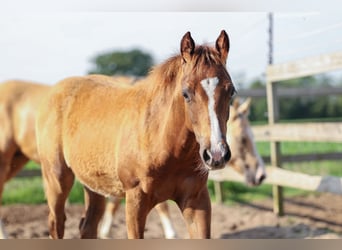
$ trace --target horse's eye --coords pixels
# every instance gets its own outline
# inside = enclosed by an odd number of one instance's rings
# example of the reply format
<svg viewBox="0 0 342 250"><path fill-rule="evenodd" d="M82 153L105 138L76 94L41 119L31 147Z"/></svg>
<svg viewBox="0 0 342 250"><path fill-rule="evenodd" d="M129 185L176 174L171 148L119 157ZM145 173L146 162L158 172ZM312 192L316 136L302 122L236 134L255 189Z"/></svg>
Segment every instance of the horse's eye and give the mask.
<svg viewBox="0 0 342 250"><path fill-rule="evenodd" d="M234 86L233 87L231 91L231 97L232 97L236 96L234 95L237 94L237 92Z"/></svg>
<svg viewBox="0 0 342 250"><path fill-rule="evenodd" d="M186 102L190 102L191 100L189 94L185 89L184 91L183 89L182 94Z"/></svg>

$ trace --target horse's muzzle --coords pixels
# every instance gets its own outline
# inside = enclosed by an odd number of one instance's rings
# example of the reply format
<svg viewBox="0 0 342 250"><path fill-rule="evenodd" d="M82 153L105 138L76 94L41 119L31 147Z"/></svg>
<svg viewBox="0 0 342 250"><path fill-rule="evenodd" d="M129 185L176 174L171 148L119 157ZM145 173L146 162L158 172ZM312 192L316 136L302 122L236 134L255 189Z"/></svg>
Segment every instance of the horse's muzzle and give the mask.
<svg viewBox="0 0 342 250"><path fill-rule="evenodd" d="M267 175L265 170L264 167L261 166L257 166L257 170L255 171L248 171L249 167L245 168L245 173L246 181L248 186L257 186L261 185L264 180L265 180Z"/></svg>
<svg viewBox="0 0 342 250"><path fill-rule="evenodd" d="M230 160L231 156L231 152L227 144L222 142L220 142L217 146L212 149L204 149L202 153L202 158L204 162L209 168L211 170L222 169L229 160Z"/></svg>

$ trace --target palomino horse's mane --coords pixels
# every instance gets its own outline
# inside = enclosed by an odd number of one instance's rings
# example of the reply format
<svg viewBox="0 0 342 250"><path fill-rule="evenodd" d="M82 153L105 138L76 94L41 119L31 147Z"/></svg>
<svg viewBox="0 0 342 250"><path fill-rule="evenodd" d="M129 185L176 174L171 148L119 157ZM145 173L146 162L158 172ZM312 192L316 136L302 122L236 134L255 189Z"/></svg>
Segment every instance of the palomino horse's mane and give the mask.
<svg viewBox="0 0 342 250"><path fill-rule="evenodd" d="M183 59L181 55L174 55L167 60L163 63L152 68L152 69L146 78L152 77L156 79L155 83L160 84L162 83L167 85L175 81L181 72L181 68L183 64ZM194 70L195 75L197 70L201 70L202 66L209 67L207 66L217 65L222 63L219 53L214 48L207 46L202 45L200 46L196 46L192 55L191 65Z"/></svg>

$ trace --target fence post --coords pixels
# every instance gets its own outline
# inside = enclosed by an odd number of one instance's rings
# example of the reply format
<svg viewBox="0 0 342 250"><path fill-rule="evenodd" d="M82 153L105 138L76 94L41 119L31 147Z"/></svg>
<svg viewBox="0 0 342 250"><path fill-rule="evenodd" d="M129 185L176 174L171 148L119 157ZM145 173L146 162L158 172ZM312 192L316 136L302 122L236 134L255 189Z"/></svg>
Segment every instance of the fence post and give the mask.
<svg viewBox="0 0 342 250"><path fill-rule="evenodd" d="M222 184L222 182L220 181L214 181L215 198L215 200L218 204L222 204L223 202Z"/></svg>
<svg viewBox="0 0 342 250"><path fill-rule="evenodd" d="M276 85L274 82L267 80L266 87L267 98L268 116L268 121L269 125L275 124L279 119L279 104L277 96ZM281 186L274 185L272 190L273 192L273 209L274 213L280 216L284 215L283 204L283 190ZM280 142L270 141L270 152L271 164L272 166L281 167L281 161Z"/></svg>

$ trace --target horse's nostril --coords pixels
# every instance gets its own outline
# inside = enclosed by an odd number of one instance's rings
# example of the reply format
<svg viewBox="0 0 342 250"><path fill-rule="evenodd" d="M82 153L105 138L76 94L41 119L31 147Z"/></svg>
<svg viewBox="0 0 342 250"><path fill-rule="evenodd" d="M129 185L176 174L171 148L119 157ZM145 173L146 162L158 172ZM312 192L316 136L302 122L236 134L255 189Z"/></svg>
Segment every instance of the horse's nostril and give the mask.
<svg viewBox="0 0 342 250"><path fill-rule="evenodd" d="M258 184L261 184L266 177L266 175L264 174L262 175L261 175L258 181Z"/></svg>
<svg viewBox="0 0 342 250"><path fill-rule="evenodd" d="M226 153L225 152L224 158L225 162L228 162L229 161L231 157L231 153L229 147Z"/></svg>
<svg viewBox="0 0 342 250"><path fill-rule="evenodd" d="M211 158L210 154L209 154L207 149L205 149L203 153L203 160L206 162L208 162Z"/></svg>

